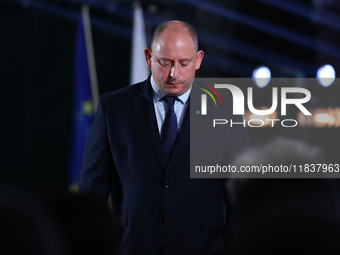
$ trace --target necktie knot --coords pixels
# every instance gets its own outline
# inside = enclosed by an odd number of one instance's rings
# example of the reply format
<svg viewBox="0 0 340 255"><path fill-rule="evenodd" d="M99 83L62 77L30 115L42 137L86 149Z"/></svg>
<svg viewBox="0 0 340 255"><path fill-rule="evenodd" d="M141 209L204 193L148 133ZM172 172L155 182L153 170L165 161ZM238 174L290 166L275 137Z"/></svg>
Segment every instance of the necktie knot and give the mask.
<svg viewBox="0 0 340 255"><path fill-rule="evenodd" d="M174 106L174 104L177 99L177 97L173 96L165 96L164 98L165 102L167 102L169 106Z"/></svg>

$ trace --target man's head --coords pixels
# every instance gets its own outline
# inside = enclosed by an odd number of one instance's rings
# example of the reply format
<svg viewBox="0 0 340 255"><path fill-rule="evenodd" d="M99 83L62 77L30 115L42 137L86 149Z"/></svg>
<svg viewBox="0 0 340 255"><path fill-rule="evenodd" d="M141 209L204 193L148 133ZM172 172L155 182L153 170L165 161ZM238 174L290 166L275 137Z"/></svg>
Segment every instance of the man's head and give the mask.
<svg viewBox="0 0 340 255"><path fill-rule="evenodd" d="M170 21L162 24L155 30L152 41L151 49L147 48L144 51L147 65L151 68L152 74L156 84L161 91L166 94L172 96L179 96L186 92L190 87L195 76L195 71L200 68L200 65L204 55L203 51L198 51L197 35L194 29L187 23L179 21Z"/></svg>

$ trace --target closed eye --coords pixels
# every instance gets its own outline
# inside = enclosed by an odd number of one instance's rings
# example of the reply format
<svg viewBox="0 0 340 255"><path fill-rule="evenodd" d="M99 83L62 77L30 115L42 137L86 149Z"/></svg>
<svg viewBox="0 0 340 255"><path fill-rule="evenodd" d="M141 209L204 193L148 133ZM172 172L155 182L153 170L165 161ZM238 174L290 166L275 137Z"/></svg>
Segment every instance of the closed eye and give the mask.
<svg viewBox="0 0 340 255"><path fill-rule="evenodd" d="M169 65L170 65L170 61L159 61L160 64L165 67Z"/></svg>
<svg viewBox="0 0 340 255"><path fill-rule="evenodd" d="M187 67L185 66L187 66L191 63L191 59L182 59L180 62L181 66Z"/></svg>

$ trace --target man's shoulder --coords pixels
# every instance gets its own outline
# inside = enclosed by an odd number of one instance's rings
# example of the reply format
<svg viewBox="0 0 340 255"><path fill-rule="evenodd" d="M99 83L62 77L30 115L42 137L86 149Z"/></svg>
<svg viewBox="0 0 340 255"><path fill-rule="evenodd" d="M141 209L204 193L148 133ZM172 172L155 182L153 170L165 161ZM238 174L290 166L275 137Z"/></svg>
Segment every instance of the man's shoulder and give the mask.
<svg viewBox="0 0 340 255"><path fill-rule="evenodd" d="M140 82L114 91L113 91L106 93L100 96L104 99L104 101L113 99L117 100L129 98L137 95L138 91L141 91L147 88L148 84L148 80L147 80Z"/></svg>

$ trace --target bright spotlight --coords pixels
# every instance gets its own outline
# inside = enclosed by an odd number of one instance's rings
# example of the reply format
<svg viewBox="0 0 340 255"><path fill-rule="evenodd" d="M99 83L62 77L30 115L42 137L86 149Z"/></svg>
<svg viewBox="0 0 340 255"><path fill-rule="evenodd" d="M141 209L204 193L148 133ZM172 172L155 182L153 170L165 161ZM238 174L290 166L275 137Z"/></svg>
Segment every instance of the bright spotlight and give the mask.
<svg viewBox="0 0 340 255"><path fill-rule="evenodd" d="M257 67L253 72L253 78L257 86L261 88L266 87L269 82L271 78L271 73L269 68L265 66L259 66L261 67Z"/></svg>
<svg viewBox="0 0 340 255"><path fill-rule="evenodd" d="M330 116L327 114L317 114L315 118L316 121L320 123L328 123L330 119Z"/></svg>
<svg viewBox="0 0 340 255"><path fill-rule="evenodd" d="M334 69L333 66L327 64L320 67L317 72L317 79L321 86L322 85L323 87L327 87L329 86L334 82L336 74Z"/></svg>

